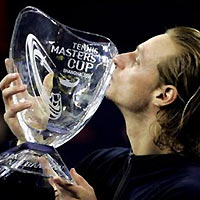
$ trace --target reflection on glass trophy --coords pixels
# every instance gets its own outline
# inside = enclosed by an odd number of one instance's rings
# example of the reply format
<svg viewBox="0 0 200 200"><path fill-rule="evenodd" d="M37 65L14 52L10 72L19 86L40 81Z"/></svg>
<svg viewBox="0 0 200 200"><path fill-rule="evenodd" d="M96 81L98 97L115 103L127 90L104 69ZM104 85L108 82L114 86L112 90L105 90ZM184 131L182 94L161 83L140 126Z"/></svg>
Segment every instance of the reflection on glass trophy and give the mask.
<svg viewBox="0 0 200 200"><path fill-rule="evenodd" d="M21 94L15 95L13 99L14 103L22 102L28 99L32 101L32 107L21 112L17 116L25 138L26 142L20 145L10 149L0 155L0 177L6 176L13 171L36 174L41 176L48 177L40 162L40 158L43 157L47 160L52 169L60 176L68 180L73 182L68 170L55 148L63 144L80 132L93 115L101 103L109 83L114 66L112 58L118 53L116 48L112 41L103 36L77 30L62 24L55 20L36 8L32 7L25 7L19 14L16 20L10 47L10 58L12 61L12 72L18 72L23 83L27 85L27 92Z"/></svg>

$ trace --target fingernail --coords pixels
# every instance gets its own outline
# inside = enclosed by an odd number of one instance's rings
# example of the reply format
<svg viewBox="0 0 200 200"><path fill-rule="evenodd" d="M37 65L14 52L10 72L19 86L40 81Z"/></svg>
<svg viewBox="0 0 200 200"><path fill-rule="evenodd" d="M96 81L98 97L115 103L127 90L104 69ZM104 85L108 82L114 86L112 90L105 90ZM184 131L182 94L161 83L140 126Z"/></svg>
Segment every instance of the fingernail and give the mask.
<svg viewBox="0 0 200 200"><path fill-rule="evenodd" d="M77 173L75 169L76 168L72 168L75 173Z"/></svg>
<svg viewBox="0 0 200 200"><path fill-rule="evenodd" d="M74 172L75 170L76 169L72 168L71 167L70 172Z"/></svg>

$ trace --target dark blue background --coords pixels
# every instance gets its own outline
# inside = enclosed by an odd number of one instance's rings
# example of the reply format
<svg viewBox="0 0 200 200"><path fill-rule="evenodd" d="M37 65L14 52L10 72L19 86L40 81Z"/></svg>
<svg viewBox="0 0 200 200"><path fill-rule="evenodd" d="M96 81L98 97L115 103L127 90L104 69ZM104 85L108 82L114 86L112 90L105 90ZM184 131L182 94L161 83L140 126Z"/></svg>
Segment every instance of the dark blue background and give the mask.
<svg viewBox="0 0 200 200"><path fill-rule="evenodd" d="M200 29L200 16L199 7L196 1L171 0L165 1L134 0L130 1L99 1L78 1L74 0L70 1L57 1L33 0L15 1L7 0L5 8L6 22L6 35L7 47L2 50L0 58L1 64L1 79L6 73L3 62L6 57L8 57L9 44L15 20L19 11L26 6L35 6L62 23L75 28L82 30L100 34L110 38L116 45L120 53L128 51L133 51L137 45L155 35L163 33L167 29L179 25L189 26ZM129 147L129 143L126 137L123 118L120 113L113 103L104 99L98 110L84 129L70 141L58 148L58 150L69 168L73 166L83 157L90 152L98 148L102 148L116 146L125 146ZM8 129L6 136L1 145L8 140L14 138ZM1 102L1 112L3 116L4 108Z"/></svg>

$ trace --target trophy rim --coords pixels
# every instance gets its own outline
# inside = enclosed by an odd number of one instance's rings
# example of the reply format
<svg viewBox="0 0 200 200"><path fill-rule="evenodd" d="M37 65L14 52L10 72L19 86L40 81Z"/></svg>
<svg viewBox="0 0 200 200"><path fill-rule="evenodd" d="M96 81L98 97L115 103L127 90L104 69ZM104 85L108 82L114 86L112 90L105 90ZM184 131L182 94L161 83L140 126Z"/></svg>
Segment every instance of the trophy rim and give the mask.
<svg viewBox="0 0 200 200"><path fill-rule="evenodd" d="M23 15L24 14L28 12L32 12L37 13L45 17L50 19L52 22L52 23L60 25L66 30L66 28L69 33L70 31L70 34L83 41L91 43L104 44L110 43L115 46L111 39L103 35L92 32L81 30L74 28L63 23L55 19L43 11L36 7L32 6L27 6L22 9L21 10L18 14L16 19L15 22L13 33L14 33L16 32L17 26L20 22L21 19ZM79 36L73 32L73 31L81 33L88 35L93 35L91 36L99 37L105 40L104 42L95 41L89 40ZM12 41L14 38L14 34L13 34L11 40L11 42L10 47L12 43Z"/></svg>

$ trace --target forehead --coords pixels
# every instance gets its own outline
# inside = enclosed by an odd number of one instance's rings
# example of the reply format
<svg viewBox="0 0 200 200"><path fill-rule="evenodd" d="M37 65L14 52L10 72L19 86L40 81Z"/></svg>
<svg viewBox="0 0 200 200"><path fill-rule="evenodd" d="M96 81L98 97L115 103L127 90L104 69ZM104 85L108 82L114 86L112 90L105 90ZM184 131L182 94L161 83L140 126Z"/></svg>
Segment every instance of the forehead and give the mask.
<svg viewBox="0 0 200 200"><path fill-rule="evenodd" d="M161 34L163 35L158 35L148 40L140 45L139 46L141 50L142 48L143 53L145 58L149 60L150 59L157 60L159 63L160 59L161 59L168 56L175 55L178 53L179 49L177 44L172 40L168 34Z"/></svg>

